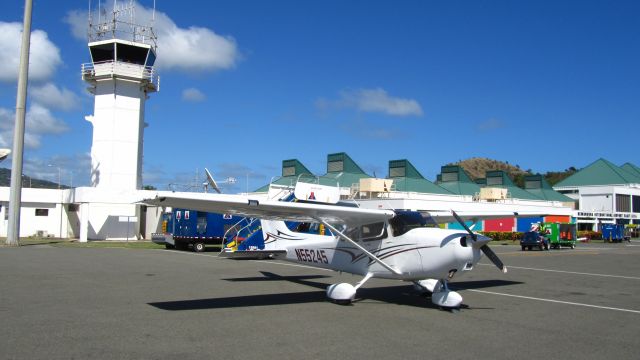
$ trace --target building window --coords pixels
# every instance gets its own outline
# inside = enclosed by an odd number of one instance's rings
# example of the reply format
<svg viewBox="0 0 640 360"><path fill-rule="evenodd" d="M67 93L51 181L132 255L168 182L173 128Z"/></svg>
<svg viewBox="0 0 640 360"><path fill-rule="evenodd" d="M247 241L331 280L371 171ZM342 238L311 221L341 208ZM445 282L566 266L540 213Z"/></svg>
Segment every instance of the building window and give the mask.
<svg viewBox="0 0 640 360"><path fill-rule="evenodd" d="M328 170L327 172L331 173L336 172L340 172L344 171L344 165L343 161L339 160L341 161L332 161L328 162Z"/></svg>
<svg viewBox="0 0 640 360"><path fill-rule="evenodd" d="M405 177L406 173L406 168L404 167L397 167L393 168L390 168L389 171L390 172L389 177L393 177L391 178L398 177Z"/></svg>
<svg viewBox="0 0 640 360"><path fill-rule="evenodd" d="M295 174L295 167L293 166L289 167L284 167L282 170L282 176L294 176Z"/></svg>
<svg viewBox="0 0 640 360"><path fill-rule="evenodd" d="M631 210L631 196L629 195L620 194L616 194L616 211L619 212L630 212Z"/></svg>
<svg viewBox="0 0 640 360"><path fill-rule="evenodd" d="M541 181L539 180L528 180L530 181L525 181L525 189L539 189L543 186L541 186Z"/></svg>
<svg viewBox="0 0 640 360"><path fill-rule="evenodd" d="M502 177L487 177L486 182L487 180L487 186L499 185L503 185Z"/></svg>
<svg viewBox="0 0 640 360"><path fill-rule="evenodd" d="M442 177L441 178L442 182L450 182L457 181L459 180L457 172L450 172L448 173L442 173Z"/></svg>
<svg viewBox="0 0 640 360"><path fill-rule="evenodd" d="M632 212L636 213L640 213L640 196L632 196Z"/></svg>
<svg viewBox="0 0 640 360"><path fill-rule="evenodd" d="M35 209L35 216L48 216L48 209Z"/></svg>

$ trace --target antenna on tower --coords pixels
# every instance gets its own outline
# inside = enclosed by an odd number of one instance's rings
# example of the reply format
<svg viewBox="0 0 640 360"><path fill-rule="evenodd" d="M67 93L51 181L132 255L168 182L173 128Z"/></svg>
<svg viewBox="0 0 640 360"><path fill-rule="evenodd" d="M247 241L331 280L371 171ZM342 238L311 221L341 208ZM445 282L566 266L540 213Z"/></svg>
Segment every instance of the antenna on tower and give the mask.
<svg viewBox="0 0 640 360"><path fill-rule="evenodd" d="M111 15L107 13L106 9L102 7L102 1L98 0L98 13L97 22L94 22L93 12L91 8L91 2L89 2L89 29L88 34L89 42L93 42L114 39L121 39L149 45L155 50L157 49L157 37L153 29L153 25L155 20L155 0L153 2L153 14L149 25L136 24L136 13L135 11L136 1L130 0L126 3L120 2L114 0Z"/></svg>

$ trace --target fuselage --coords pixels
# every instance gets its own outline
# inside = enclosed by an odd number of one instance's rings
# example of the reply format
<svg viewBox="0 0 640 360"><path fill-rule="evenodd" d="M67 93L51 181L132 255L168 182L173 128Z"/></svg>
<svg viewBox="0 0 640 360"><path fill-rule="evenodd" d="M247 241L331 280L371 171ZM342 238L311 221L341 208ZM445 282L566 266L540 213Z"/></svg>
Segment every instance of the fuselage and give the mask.
<svg viewBox="0 0 640 360"><path fill-rule="evenodd" d="M302 233L289 230L281 221L263 221L263 231L265 235L265 249L287 250L286 260L311 266L362 275L372 273L374 277L405 280L418 280L430 278L439 279L449 278L452 273L458 275L472 268L481 259L481 251L465 240L468 235L465 231L421 227L410 230L400 236L394 236L391 227L386 223L387 228L381 236L368 239L351 239L395 270L397 274L384 267L348 241L336 236L332 236Z"/></svg>

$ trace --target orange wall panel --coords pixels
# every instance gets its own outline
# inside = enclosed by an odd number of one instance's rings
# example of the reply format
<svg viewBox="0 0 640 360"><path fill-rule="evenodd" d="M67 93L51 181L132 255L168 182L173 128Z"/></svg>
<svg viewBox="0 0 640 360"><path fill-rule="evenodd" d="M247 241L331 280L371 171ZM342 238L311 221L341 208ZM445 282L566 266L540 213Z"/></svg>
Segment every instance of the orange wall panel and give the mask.
<svg viewBox="0 0 640 360"><path fill-rule="evenodd" d="M545 222L550 222L565 223L569 223L572 221L571 220L570 216L546 216L545 218Z"/></svg>

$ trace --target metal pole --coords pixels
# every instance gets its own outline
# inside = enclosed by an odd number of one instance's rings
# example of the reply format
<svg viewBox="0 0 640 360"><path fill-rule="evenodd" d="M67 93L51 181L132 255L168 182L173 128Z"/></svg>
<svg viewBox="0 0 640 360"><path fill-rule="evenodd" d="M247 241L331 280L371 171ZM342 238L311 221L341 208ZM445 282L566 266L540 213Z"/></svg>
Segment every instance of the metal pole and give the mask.
<svg viewBox="0 0 640 360"><path fill-rule="evenodd" d="M25 8L24 12L22 40L16 106L16 116L14 132L13 153L11 180L8 231L6 245L15 246L19 246L20 224L21 192L22 188L21 179L23 164L23 155L26 105L30 42L32 9L32 0L25 0Z"/></svg>

